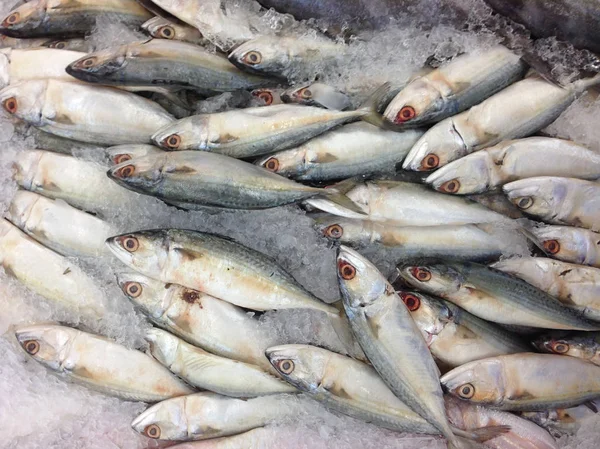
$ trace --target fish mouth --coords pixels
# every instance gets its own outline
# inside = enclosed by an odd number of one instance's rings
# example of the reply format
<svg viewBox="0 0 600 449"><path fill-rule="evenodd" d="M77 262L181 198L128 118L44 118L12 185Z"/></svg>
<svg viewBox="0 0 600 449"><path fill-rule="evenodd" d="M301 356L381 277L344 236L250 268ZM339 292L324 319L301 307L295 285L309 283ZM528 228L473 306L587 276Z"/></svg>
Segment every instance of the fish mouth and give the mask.
<svg viewBox="0 0 600 449"><path fill-rule="evenodd" d="M149 425L153 424L152 419L153 414L151 410L152 409L148 409L135 418L131 423L132 429L141 434L143 434L146 427Z"/></svg>
<svg viewBox="0 0 600 449"><path fill-rule="evenodd" d="M130 252L123 248L120 242L123 236L117 236L113 237L106 238L105 244L112 253L120 260L127 265L130 266L133 264L133 256Z"/></svg>
<svg viewBox="0 0 600 449"><path fill-rule="evenodd" d="M410 151L403 162L402 167L405 170L417 171L421 171L420 160L427 156L428 144L425 140L421 142L417 142ZM419 154L423 154L423 158L422 156L419 160Z"/></svg>

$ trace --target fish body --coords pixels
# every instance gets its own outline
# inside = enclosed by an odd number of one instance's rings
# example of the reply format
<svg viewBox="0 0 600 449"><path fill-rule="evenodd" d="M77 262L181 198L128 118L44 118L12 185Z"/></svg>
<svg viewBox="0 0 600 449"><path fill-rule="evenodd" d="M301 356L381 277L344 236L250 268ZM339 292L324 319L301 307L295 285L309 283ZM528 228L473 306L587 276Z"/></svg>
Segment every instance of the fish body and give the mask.
<svg viewBox="0 0 600 449"><path fill-rule="evenodd" d="M31 326L18 327L15 332L17 339L23 348L32 358L60 376L106 394L133 401L155 402L192 393L191 389L156 361L142 352L122 346L102 336L86 333L69 327L53 325L35 325Z"/></svg>
<svg viewBox="0 0 600 449"><path fill-rule="evenodd" d="M552 257L567 262L592 266L600 268L600 233L595 232L587 229L567 226L540 226L531 229L532 234L541 242L546 252Z"/></svg>
<svg viewBox="0 0 600 449"><path fill-rule="evenodd" d="M95 151L101 152L106 148L102 145L98 145L82 142L61 137L42 131L34 127L29 128L29 133L33 138L35 148L48 151L72 155L74 150L82 150L94 152Z"/></svg>
<svg viewBox="0 0 600 449"><path fill-rule="evenodd" d="M534 345L539 351L553 354L564 355L579 358L600 366L600 332L554 332L537 337L533 342Z"/></svg>
<svg viewBox="0 0 600 449"><path fill-rule="evenodd" d="M139 158L153 154L161 154L163 151L155 146L146 144L135 144L131 145L123 145L113 146L105 149L106 156L111 165L117 165L129 160Z"/></svg>
<svg viewBox="0 0 600 449"><path fill-rule="evenodd" d="M306 83L299 86L295 86L284 91L281 95L281 99L286 103L296 103L311 106L317 106L329 109L342 110L350 109L352 105L350 98L345 94L337 90L333 87L322 83L315 82L313 83Z"/></svg>
<svg viewBox="0 0 600 449"><path fill-rule="evenodd" d="M150 36L157 39L176 40L186 42L197 45L204 45L207 41L203 37L199 30L189 25L173 22L165 18L157 16L145 22L142 26L142 29L146 31Z"/></svg>
<svg viewBox="0 0 600 449"><path fill-rule="evenodd" d="M600 230L600 184L580 179L544 176L519 180L504 185L503 189L509 200L526 214L539 218L546 222L553 224L578 226L594 230Z"/></svg>
<svg viewBox="0 0 600 449"><path fill-rule="evenodd" d="M433 188L444 193L463 194L482 193L513 181L540 176L559 176L594 180L600 178L600 155L582 146L570 141L560 139L541 137L532 137L523 139L503 142L493 147L479 151L452 162L433 173L426 180Z"/></svg>
<svg viewBox="0 0 600 449"><path fill-rule="evenodd" d="M600 397L600 370L598 366L577 358L551 354L522 353L494 357L465 364L445 374L441 379L441 383L449 393L474 404L478 404L501 410L522 411L536 411L572 407Z"/></svg>

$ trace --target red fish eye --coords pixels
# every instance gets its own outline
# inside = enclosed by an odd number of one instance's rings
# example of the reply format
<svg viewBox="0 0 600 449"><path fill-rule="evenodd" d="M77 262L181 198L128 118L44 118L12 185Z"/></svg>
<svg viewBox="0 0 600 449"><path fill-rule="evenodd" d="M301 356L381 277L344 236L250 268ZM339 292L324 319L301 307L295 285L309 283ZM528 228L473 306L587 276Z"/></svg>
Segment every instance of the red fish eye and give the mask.
<svg viewBox="0 0 600 449"><path fill-rule="evenodd" d="M29 355L34 355L39 351L40 347L40 343L34 340L28 340L23 343L23 346L27 353L31 354Z"/></svg>
<svg viewBox="0 0 600 449"><path fill-rule="evenodd" d="M424 158L421 164L421 168L425 170L430 170L435 168L438 167L440 161L438 156L434 154L430 154Z"/></svg>
<svg viewBox="0 0 600 449"><path fill-rule="evenodd" d="M543 246L544 248L548 253L553 255L558 253L559 252L561 248L560 243L556 240L548 240L543 242Z"/></svg>
<svg viewBox="0 0 600 449"><path fill-rule="evenodd" d="M118 154L120 155L116 155L113 159L114 164L117 165L129 160L131 160L131 155L127 154Z"/></svg>
<svg viewBox="0 0 600 449"><path fill-rule="evenodd" d="M129 252L135 252L139 247L139 242L137 238L131 236L127 237L120 238L120 242L123 248L127 250Z"/></svg>
<svg viewBox="0 0 600 449"><path fill-rule="evenodd" d="M262 100L265 104L266 105L270 105L272 104L274 100L273 96L270 92L266 91L262 91L258 96L258 98Z"/></svg>
<svg viewBox="0 0 600 449"><path fill-rule="evenodd" d="M440 191L446 193L456 193L459 191L460 187L460 183L458 180L454 179L449 181L448 181L441 185L438 189Z"/></svg>
<svg viewBox="0 0 600 449"><path fill-rule="evenodd" d="M11 25L16 23L19 21L20 15L18 12L14 12L5 19L5 23L9 25Z"/></svg>
<svg viewBox="0 0 600 449"><path fill-rule="evenodd" d="M135 173L135 167L132 165L126 165L126 166L119 168L115 174L119 177L122 178L127 178L131 176Z"/></svg>
<svg viewBox="0 0 600 449"><path fill-rule="evenodd" d="M412 294L408 293L404 293L400 295L403 301L409 310L410 311L414 311L418 310L421 304L421 303L420 299L416 296Z"/></svg>
<svg viewBox="0 0 600 449"><path fill-rule="evenodd" d="M569 350L569 345L563 342L557 341L559 342L553 342L551 345L552 350L557 353L562 354L566 354Z"/></svg>
<svg viewBox="0 0 600 449"><path fill-rule="evenodd" d="M414 267L410 270L413 277L422 282L428 282L432 277L432 275L430 271L424 268L416 267Z"/></svg>
<svg viewBox="0 0 600 449"><path fill-rule="evenodd" d="M175 149L179 147L181 143L181 138L178 134L173 134L164 139L163 144L167 147L173 149Z"/></svg>
<svg viewBox="0 0 600 449"><path fill-rule="evenodd" d="M15 97L10 97L3 102L3 106L6 111L12 114L16 113L18 109L18 103Z"/></svg>
<svg viewBox="0 0 600 449"><path fill-rule="evenodd" d="M338 239L342 237L343 235L343 229L340 225L336 224L330 226L325 229L325 234L326 236L334 239Z"/></svg>
<svg viewBox="0 0 600 449"><path fill-rule="evenodd" d="M416 115L416 111L415 110L412 106L404 106L398 113L396 117L396 123L403 123L413 119Z"/></svg>
<svg viewBox="0 0 600 449"><path fill-rule="evenodd" d="M354 278L356 274L356 270L353 266L346 262L341 262L338 266L338 271L341 277L346 280L350 280Z"/></svg>
<svg viewBox="0 0 600 449"><path fill-rule="evenodd" d="M272 172L276 172L279 168L279 161L275 158L272 157L265 162L264 167L268 170Z"/></svg>

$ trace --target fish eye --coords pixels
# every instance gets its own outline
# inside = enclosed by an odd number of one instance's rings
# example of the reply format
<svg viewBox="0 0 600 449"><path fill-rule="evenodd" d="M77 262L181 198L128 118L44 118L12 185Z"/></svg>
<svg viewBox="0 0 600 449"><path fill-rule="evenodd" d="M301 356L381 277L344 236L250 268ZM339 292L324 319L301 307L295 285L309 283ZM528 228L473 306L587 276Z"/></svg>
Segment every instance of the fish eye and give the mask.
<svg viewBox="0 0 600 449"><path fill-rule="evenodd" d="M35 355L39 351L40 347L40 345L38 341L32 340L28 340L23 343L23 346L26 352L31 355Z"/></svg>
<svg viewBox="0 0 600 449"><path fill-rule="evenodd" d="M440 191L446 193L456 193L459 191L460 187L460 183L457 179L453 179L442 184L438 189Z"/></svg>
<svg viewBox="0 0 600 449"><path fill-rule="evenodd" d="M568 352L570 348L568 344L567 343L558 341L559 342L553 342L551 345L551 349L556 353L560 354L564 354Z"/></svg>
<svg viewBox="0 0 600 449"><path fill-rule="evenodd" d="M119 177L122 178L127 178L131 176L135 173L135 166L130 164L125 166L118 169L115 174Z"/></svg>
<svg viewBox="0 0 600 449"><path fill-rule="evenodd" d="M287 359L278 362L277 365L278 370L284 374L290 374L294 371L295 367L294 361Z"/></svg>
<svg viewBox="0 0 600 449"><path fill-rule="evenodd" d="M419 267L414 267L410 269L412 276L416 279L422 282L427 282L432 279L432 275L431 273L428 269Z"/></svg>
<svg viewBox="0 0 600 449"><path fill-rule="evenodd" d="M124 162L132 159L130 154L117 154L113 159L113 163L116 165L120 164Z"/></svg>
<svg viewBox="0 0 600 449"><path fill-rule="evenodd" d="M277 158L271 157L265 162L264 167L268 170L272 172L277 172L279 168L279 162Z"/></svg>
<svg viewBox="0 0 600 449"><path fill-rule="evenodd" d="M243 56L242 61L246 63L251 65L255 65L260 64L262 60L262 56L260 52L254 51L250 51Z"/></svg>
<svg viewBox="0 0 600 449"><path fill-rule="evenodd" d="M58 41L53 43L48 46L51 48L62 49L66 48L66 42L62 41Z"/></svg>
<svg viewBox="0 0 600 449"><path fill-rule="evenodd" d="M95 57L90 57L80 62L82 63L78 64L82 67L91 67L95 65L96 59Z"/></svg>
<svg viewBox="0 0 600 449"><path fill-rule="evenodd" d="M18 109L18 103L16 98L14 97L10 97L3 102L3 106L6 111L12 114L16 113Z"/></svg>
<svg viewBox="0 0 600 449"><path fill-rule="evenodd" d="M531 197L522 197L517 199L516 203L517 207L524 210L529 208L533 205L534 201Z"/></svg>
<svg viewBox="0 0 600 449"><path fill-rule="evenodd" d="M403 301L409 310L410 312L415 311L419 309L421 304L420 300L416 295L404 293L400 295Z"/></svg>
<svg viewBox="0 0 600 449"><path fill-rule="evenodd" d="M408 121L413 119L416 115L416 113L415 109L411 106L404 106L398 113L396 117L396 123L400 124Z"/></svg>
<svg viewBox="0 0 600 449"><path fill-rule="evenodd" d="M172 134L163 140L163 144L167 147L172 149L176 149L180 146L181 142L181 138L180 136L176 134Z"/></svg>
<svg viewBox="0 0 600 449"><path fill-rule="evenodd" d="M302 88L296 95L304 99L311 99L313 94L309 88Z"/></svg>
<svg viewBox="0 0 600 449"><path fill-rule="evenodd" d="M131 237L126 237L122 239L121 243L124 249L125 249L130 252L136 252L139 247L139 242L137 238L130 236Z"/></svg>
<svg viewBox="0 0 600 449"><path fill-rule="evenodd" d="M547 240L543 242L543 246L546 251L550 254L552 255L556 254L560 251L561 247L559 241L557 240Z"/></svg>
<svg viewBox="0 0 600 449"><path fill-rule="evenodd" d="M141 284L137 282L128 282L124 284L123 289L126 294L131 297L136 298L140 296L143 290Z"/></svg>
<svg viewBox="0 0 600 449"><path fill-rule="evenodd" d="M5 19L5 23L9 25L10 25L14 24L18 22L20 18L20 14L17 12L15 12L11 14Z"/></svg>
<svg viewBox="0 0 600 449"><path fill-rule="evenodd" d="M325 229L325 235L333 239L340 239L343 235L343 229L340 225L336 224L332 225L331 225Z"/></svg>
<svg viewBox="0 0 600 449"><path fill-rule="evenodd" d="M465 384L458 389L458 392L459 396L465 399L469 399L473 397L475 393L475 389L473 385L471 384Z"/></svg>
<svg viewBox="0 0 600 449"><path fill-rule="evenodd" d="M425 170L430 170L435 168L438 167L440 160L439 162L439 157L435 154L431 153L433 154L430 154L424 158L421 164L421 168Z"/></svg>
<svg viewBox="0 0 600 449"><path fill-rule="evenodd" d="M338 271L341 277L346 280L350 280L354 278L356 275L356 269L350 264L346 262L341 262L338 267Z"/></svg>
<svg viewBox="0 0 600 449"><path fill-rule="evenodd" d="M153 439L157 439L160 438L161 432L160 428L159 426L155 424L151 424L144 429L143 433L148 437Z"/></svg>
<svg viewBox="0 0 600 449"><path fill-rule="evenodd" d="M271 92L264 90L266 91L259 91L254 95L265 103L265 105L270 105L273 103L274 99L273 95Z"/></svg>
<svg viewBox="0 0 600 449"><path fill-rule="evenodd" d="M158 35L163 38L168 39L173 39L173 38L175 34L174 29L170 26L166 25L158 29Z"/></svg>

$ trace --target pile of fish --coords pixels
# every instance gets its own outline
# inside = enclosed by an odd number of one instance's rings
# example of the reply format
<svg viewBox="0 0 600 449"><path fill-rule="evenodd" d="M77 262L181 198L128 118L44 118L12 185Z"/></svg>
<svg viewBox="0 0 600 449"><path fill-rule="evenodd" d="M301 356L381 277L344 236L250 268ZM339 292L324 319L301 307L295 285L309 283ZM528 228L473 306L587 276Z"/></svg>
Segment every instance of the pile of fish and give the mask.
<svg viewBox="0 0 600 449"><path fill-rule="evenodd" d="M290 86L290 75L343 53L349 45L314 30L313 39L264 31L258 17L248 17L218 1L33 0L16 7L1 23L0 102L7 115L31 128L37 147L16 153L13 178L19 187L0 226L0 260L5 271L48 301L81 316L102 320L107 314L102 291L73 257L109 259L123 294L155 325L147 333L148 353L126 347L105 337L61 324L21 324L15 327L16 340L27 354L60 377L125 400L155 403L130 423L133 429L151 439L177 441L211 440L177 448L249 448L272 436L273 424L297 416L299 395L321 403L328 410L395 431L441 436L455 449L477 442L492 448L557 449L553 434L569 432L571 409L600 398L600 185L600 154L577 143L538 135L588 89L600 83L598 75L559 86L532 71L521 55L499 44L482 52L467 53L416 74L401 86L392 77L357 106L355 96L310 78ZM118 230L101 212L109 197L114 208L124 210L141 195L156 197L174 208L219 214L234 209L266 209L297 203L314 218L315 230L337 247L337 272L342 301L331 305L316 297L272 259L225 236L184 229ZM331 337L320 348L301 341L286 345L251 313L286 309L304 310L317 315ZM148 33L151 39L95 51L86 38L103 16ZM195 115L191 98L205 98L229 92L246 93L237 108ZM381 246L396 257L397 269L389 279L359 250ZM72 155L75 147L102 155L103 164Z"/></svg>

